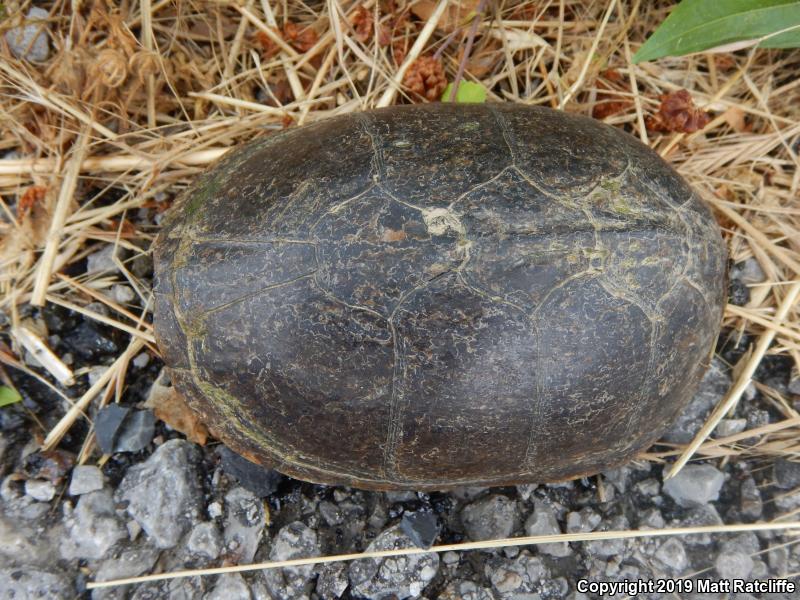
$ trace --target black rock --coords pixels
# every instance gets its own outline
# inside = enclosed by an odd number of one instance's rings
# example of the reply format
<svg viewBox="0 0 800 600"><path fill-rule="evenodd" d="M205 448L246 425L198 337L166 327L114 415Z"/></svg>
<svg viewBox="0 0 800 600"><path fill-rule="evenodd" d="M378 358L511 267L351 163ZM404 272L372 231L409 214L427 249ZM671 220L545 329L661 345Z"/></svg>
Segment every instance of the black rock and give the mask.
<svg viewBox="0 0 800 600"><path fill-rule="evenodd" d="M112 403L99 411L95 419L95 432L98 445L104 454L112 454L114 451L114 444L122 424L130 409L114 403Z"/></svg>
<svg viewBox="0 0 800 600"><path fill-rule="evenodd" d="M95 428L98 445L104 454L112 454L118 452L138 452L147 446L153 438L155 427L155 418L152 412L148 410L135 410L115 404L111 404L99 411L95 420Z"/></svg>
<svg viewBox="0 0 800 600"><path fill-rule="evenodd" d="M750 301L750 293L749 289L745 283L737 279L731 279L729 284L728 299L729 303L738 306L744 306Z"/></svg>
<svg viewBox="0 0 800 600"><path fill-rule="evenodd" d="M404 513L400 526L402 531L409 536L416 546L427 549L432 546L439 534L441 527L435 514L430 511L419 511L417 512L408 512Z"/></svg>
<svg viewBox="0 0 800 600"><path fill-rule="evenodd" d="M224 446L220 446L218 453L221 459L223 471L228 475L233 477L244 487L259 497L268 496L276 491L283 477L279 472L262 467L248 460Z"/></svg>
<svg viewBox="0 0 800 600"><path fill-rule="evenodd" d="M105 356L117 354L119 349L116 343L109 337L87 322L83 322L73 329L63 340L64 344L77 355L86 360L94 360Z"/></svg>

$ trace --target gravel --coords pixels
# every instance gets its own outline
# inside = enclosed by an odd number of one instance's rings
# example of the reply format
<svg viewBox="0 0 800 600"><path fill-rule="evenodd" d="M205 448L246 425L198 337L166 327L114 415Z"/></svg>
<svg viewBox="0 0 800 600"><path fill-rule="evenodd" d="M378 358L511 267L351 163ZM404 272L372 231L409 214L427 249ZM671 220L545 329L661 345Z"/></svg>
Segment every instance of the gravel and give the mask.
<svg viewBox="0 0 800 600"><path fill-rule="evenodd" d="M680 540L676 538L669 538L660 545L655 553L655 557L661 564L666 571L674 575L682 574L690 563L684 546Z"/></svg>
<svg viewBox="0 0 800 600"><path fill-rule="evenodd" d="M775 481L775 485L781 489L786 490L794 489L800 486L800 462L789 461L783 458L779 458L774 462L773 473Z"/></svg>
<svg viewBox="0 0 800 600"><path fill-rule="evenodd" d="M68 491L71 496L77 496L100 490L104 484L104 478L102 472L98 467L91 465L78 465L73 470Z"/></svg>
<svg viewBox="0 0 800 600"><path fill-rule="evenodd" d="M726 394L732 383L728 369L722 361L715 357L703 378L698 390L687 406L678 416L675 422L661 438L669 443L684 444L689 443L700 429L708 416L719 400Z"/></svg>
<svg viewBox="0 0 800 600"><path fill-rule="evenodd" d="M535 501L534 506L534 510L525 522L525 533L529 536L561 534L561 532L555 512L552 507L542 501ZM542 544L536 547L539 551L554 557L563 557L570 554L569 546L567 542L556 542L554 543Z"/></svg>
<svg viewBox="0 0 800 600"><path fill-rule="evenodd" d="M754 561L749 555L743 552L733 551L724 551L719 553L715 561L715 567L716 571L721 578L730 580L735 579L747 580L754 566Z"/></svg>
<svg viewBox="0 0 800 600"><path fill-rule="evenodd" d="M148 573L152 570L160 554L161 550L149 543L145 543L122 549L116 555L101 561L96 568L96 580L103 581L121 578L133 577ZM123 590L116 588L101 588L92 591L92 600L106 600L123 596Z"/></svg>
<svg viewBox="0 0 800 600"><path fill-rule="evenodd" d="M578 512L570 512L567 516L566 527L567 533L587 533L593 531L601 522L601 516L589 507L585 507Z"/></svg>
<svg viewBox="0 0 800 600"><path fill-rule="evenodd" d="M68 600L74 597L75 591L68 577L60 573L28 568L24 570L11 568L1 568L0 573L0 594L3 599L26 600L42 599L53 600Z"/></svg>
<svg viewBox="0 0 800 600"><path fill-rule="evenodd" d="M320 571L315 590L318 595L325 600L333 600L341 597L349 586L348 573L348 566L344 563L330 563L323 566Z"/></svg>
<svg viewBox="0 0 800 600"><path fill-rule="evenodd" d="M220 446L218 453L220 457L223 471L236 480L245 488L260 497L265 497L275 492L283 477L279 472L262 467L253 463L224 446Z"/></svg>
<svg viewBox="0 0 800 600"><path fill-rule="evenodd" d="M52 482L43 480L37 480L27 480L25 483L25 493L33 499L42 502L48 502L54 498L56 491L56 489Z"/></svg>
<svg viewBox="0 0 800 600"><path fill-rule="evenodd" d="M212 591L206 595L204 600L251 600L252 596L248 584L240 574L236 573L225 574L219 577Z"/></svg>
<svg viewBox="0 0 800 600"><path fill-rule="evenodd" d="M158 448L147 461L129 469L116 492L116 501L127 502L127 512L135 519L150 538L161 548L173 548L198 519L202 510L203 494L200 483L198 465L200 454L195 445L183 440L176 439L167 442Z"/></svg>
<svg viewBox="0 0 800 600"><path fill-rule="evenodd" d="M375 598L379 600L388 599L393 596L399 598L418 597L426 586L435 576L439 567L439 556L434 553L425 553L379 559L366 559L353 561L349 569L349 579L352 591L358 597ZM412 547L414 543L397 525L383 532L366 548L367 552Z"/></svg>
<svg viewBox="0 0 800 600"><path fill-rule="evenodd" d="M527 551L523 551L515 559L498 559L489 563L486 574L492 585L493 590L497 593L501 600L520 598L520 594L541 592L550 576L550 572L543 559L537 556L533 556Z"/></svg>
<svg viewBox="0 0 800 600"><path fill-rule="evenodd" d="M296 558L306 558L320 555L321 551L316 533L301 521L296 521L281 528L274 540L269 555L270 561L281 561ZM259 573L270 594L279 598L307 598L306 588L311 586L311 582L314 571L314 565L265 570Z"/></svg>
<svg viewBox="0 0 800 600"><path fill-rule="evenodd" d="M155 425L155 417L150 410L132 410L115 404L111 404L100 411L95 421L95 425L98 444L103 453L108 454L119 452L137 452L145 448L153 438Z"/></svg>
<svg viewBox="0 0 800 600"><path fill-rule="evenodd" d="M724 475L716 468L708 464L692 464L684 467L673 477L664 483L664 492L670 496L677 503L682 506L687 507L705 504L718 499L720 490L724 482Z"/></svg>
<svg viewBox="0 0 800 600"><path fill-rule="evenodd" d="M408 512L404 513L400 524L403 532L411 539L415 546L425 549L430 548L434 543L441 529L435 514L431 511Z"/></svg>
<svg viewBox="0 0 800 600"><path fill-rule="evenodd" d="M222 536L216 524L212 522L201 522L194 526L187 540L187 549L191 552L211 560L216 559L221 553L223 545L223 541Z"/></svg>
<svg viewBox="0 0 800 600"><path fill-rule="evenodd" d="M472 540L480 540L510 537L515 530L519 527L521 519L519 508L516 502L503 495L495 494L478 500L465 507L462 511L461 518L468 537Z"/></svg>
<svg viewBox="0 0 800 600"><path fill-rule="evenodd" d="M80 497L74 511L67 510L69 505L65 505L65 514L63 524L65 534L60 547L61 556L66 559L100 559L106 557L117 542L128 538L128 534L123 522L117 515L113 499L110 492L105 489L84 494Z"/></svg>
<svg viewBox="0 0 800 600"><path fill-rule="evenodd" d="M23 25L9 29L5 35L5 39L12 53L18 58L35 62L42 62L48 60L50 52L47 30L49 25L44 21L50 17L47 10L37 7L33 7L26 13Z"/></svg>
<svg viewBox="0 0 800 600"><path fill-rule="evenodd" d="M261 539L266 521L264 506L258 497L250 491L242 487L236 487L228 492L225 497L226 512L224 530L224 545L226 558L230 561L236 563L245 563L252 562Z"/></svg>
<svg viewBox="0 0 800 600"><path fill-rule="evenodd" d="M449 583L442 593L439 597L440 600L495 600L496 597L491 588L482 587L471 581L454 581Z"/></svg>

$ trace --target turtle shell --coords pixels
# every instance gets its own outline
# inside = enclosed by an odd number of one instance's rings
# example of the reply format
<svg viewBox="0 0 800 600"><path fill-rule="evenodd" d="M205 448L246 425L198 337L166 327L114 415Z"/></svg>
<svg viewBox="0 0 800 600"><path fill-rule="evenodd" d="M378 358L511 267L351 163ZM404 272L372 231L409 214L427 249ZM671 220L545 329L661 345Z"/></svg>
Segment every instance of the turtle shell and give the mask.
<svg viewBox="0 0 800 600"><path fill-rule="evenodd" d="M495 485L563 480L615 467L655 441L694 393L712 354L724 304L726 252L716 221L689 185L656 154L624 132L583 117L541 108L507 104L466 105L428 104L344 115L262 138L231 152L187 189L171 213L155 244L155 333L175 385L218 437L246 457L304 480L377 489L442 489L462 485Z"/></svg>

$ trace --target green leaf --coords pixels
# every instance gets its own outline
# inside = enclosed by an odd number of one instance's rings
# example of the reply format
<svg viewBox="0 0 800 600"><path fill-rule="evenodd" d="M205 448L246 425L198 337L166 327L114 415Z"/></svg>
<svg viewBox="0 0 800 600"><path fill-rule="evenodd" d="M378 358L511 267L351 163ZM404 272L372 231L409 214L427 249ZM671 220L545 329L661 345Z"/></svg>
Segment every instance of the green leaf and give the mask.
<svg viewBox="0 0 800 600"><path fill-rule="evenodd" d="M800 26L800 0L682 0L633 57L633 62L637 63L666 56L680 56L738 42L753 41L794 26ZM800 27L765 39L759 47L772 48L800 47Z"/></svg>
<svg viewBox="0 0 800 600"><path fill-rule="evenodd" d="M0 407L16 403L22 400L21 395L13 388L6 386L0 386Z"/></svg>
<svg viewBox="0 0 800 600"><path fill-rule="evenodd" d="M487 97L487 93L484 87L479 84L467 81L461 81L456 94L455 103L484 103ZM449 83L441 97L441 101L445 102L449 102L452 91L453 84Z"/></svg>

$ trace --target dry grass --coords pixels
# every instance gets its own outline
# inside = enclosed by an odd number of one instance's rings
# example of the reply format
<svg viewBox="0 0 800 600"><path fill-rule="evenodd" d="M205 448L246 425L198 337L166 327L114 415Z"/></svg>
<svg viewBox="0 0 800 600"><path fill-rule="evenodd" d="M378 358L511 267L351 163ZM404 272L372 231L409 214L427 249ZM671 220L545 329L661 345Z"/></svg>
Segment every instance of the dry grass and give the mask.
<svg viewBox="0 0 800 600"><path fill-rule="evenodd" d="M743 457L764 461L800 453L800 421L790 399L762 385L761 390L784 420L725 439L713 439L714 424L734 407L765 355L786 355L800 368L800 171L797 167L800 148L800 51L754 51L732 55L699 55L632 66L630 57L666 13L670 2L554 0L547 2L490 2L477 21L477 37L468 61L461 60L477 0L447 3L428 0L364 1L160 1L71 3L64 0L44 4L51 14L45 29L53 52L44 65L17 60L0 40L0 152L15 151L17 157L0 161L0 308L8 317L13 352L0 351L3 364L26 370L18 358L27 342L15 332L29 331L24 306L55 303L100 320L129 336L130 344L101 379L80 397L58 391L73 404L55 430L47 431L47 446L54 446L90 403L121 396L128 361L143 346L155 353L150 324L150 285L129 270L130 261L146 253L156 232L133 217L139 209L162 212L191 178L233 145L264 134L337 114L415 100L403 86L403 75L417 56L439 56L449 82L463 65L465 80L481 82L489 91L489 100L543 105L589 115L630 131L669 160L715 209L735 262L755 256L768 280L752 286L749 305L727 308L723 324L735 336L752 335L752 348L733 369L735 385L705 428L689 447L653 451L642 458L661 461L679 455L672 472L694 456L723 461ZM658 109L660 95L684 88L713 118L703 130L692 134L647 132L645 119ZM121 278L106 273L68 277L61 272L107 244L133 254L126 262L116 258L122 277L138 294L135 306L121 306L110 297L111 286ZM10 17L0 22L0 34L15 24L31 2L5 2ZM55 380L69 377L55 357L43 362ZM110 318L84 307L98 299L109 308Z"/></svg>

